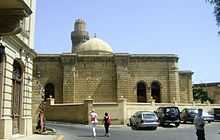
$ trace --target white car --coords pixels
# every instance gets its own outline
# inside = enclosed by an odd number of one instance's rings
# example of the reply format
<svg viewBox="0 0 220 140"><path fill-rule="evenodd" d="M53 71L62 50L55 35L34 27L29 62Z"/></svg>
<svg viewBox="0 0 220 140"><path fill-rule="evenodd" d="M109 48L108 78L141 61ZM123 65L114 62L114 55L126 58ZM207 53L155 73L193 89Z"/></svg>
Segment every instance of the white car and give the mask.
<svg viewBox="0 0 220 140"><path fill-rule="evenodd" d="M147 111L140 111L136 112L134 115L133 114L129 120L130 122L130 126L134 129L144 128L148 128L157 129L157 128L159 124L157 115L153 112Z"/></svg>
<svg viewBox="0 0 220 140"><path fill-rule="evenodd" d="M208 121L206 122L210 123L214 121L214 115L212 115L208 113L205 111L203 111L202 115L205 121ZM198 110L195 112L198 113Z"/></svg>
<svg viewBox="0 0 220 140"><path fill-rule="evenodd" d="M214 115L211 115L204 111L203 110L203 114L202 115L205 121L208 121L206 122L210 123L214 121Z"/></svg>

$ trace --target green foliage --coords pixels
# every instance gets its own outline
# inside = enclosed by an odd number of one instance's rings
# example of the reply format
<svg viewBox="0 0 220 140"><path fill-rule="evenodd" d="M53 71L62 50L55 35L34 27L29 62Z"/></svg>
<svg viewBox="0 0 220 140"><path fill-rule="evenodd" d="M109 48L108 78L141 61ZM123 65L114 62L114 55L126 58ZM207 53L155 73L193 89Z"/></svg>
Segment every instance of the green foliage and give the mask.
<svg viewBox="0 0 220 140"><path fill-rule="evenodd" d="M216 18L217 24L219 27L220 25L220 0L205 0L210 3L214 6L214 13ZM220 32L220 31L218 32L219 34Z"/></svg>
<svg viewBox="0 0 220 140"><path fill-rule="evenodd" d="M213 98L212 100L208 95L207 89L206 91L204 88L200 87L193 87L193 99L196 100L200 100L202 104L203 103L207 101L210 101L211 104L213 102Z"/></svg>

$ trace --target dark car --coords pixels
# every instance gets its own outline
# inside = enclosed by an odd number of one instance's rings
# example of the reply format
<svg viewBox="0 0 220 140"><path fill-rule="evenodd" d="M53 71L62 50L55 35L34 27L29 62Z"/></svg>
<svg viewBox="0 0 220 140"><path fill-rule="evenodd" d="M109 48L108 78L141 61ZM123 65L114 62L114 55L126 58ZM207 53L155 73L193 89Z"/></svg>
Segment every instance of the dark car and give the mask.
<svg viewBox="0 0 220 140"><path fill-rule="evenodd" d="M177 128L180 124L180 112L178 108L179 107L160 107L156 110L157 116L158 116L160 125L167 125L174 124Z"/></svg>
<svg viewBox="0 0 220 140"><path fill-rule="evenodd" d="M197 114L197 109L193 108L185 108L181 111L180 116L182 122L183 120L183 123L189 122L193 123L194 119Z"/></svg>
<svg viewBox="0 0 220 140"><path fill-rule="evenodd" d="M220 120L220 108L215 108L211 109L209 113L213 115L214 115L214 120Z"/></svg>
<svg viewBox="0 0 220 140"><path fill-rule="evenodd" d="M148 111L139 111L137 112L131 116L130 120L129 118L130 124L130 126L134 129L144 128L148 128L157 129L158 124L159 125L158 121L158 117L157 116L154 112Z"/></svg>

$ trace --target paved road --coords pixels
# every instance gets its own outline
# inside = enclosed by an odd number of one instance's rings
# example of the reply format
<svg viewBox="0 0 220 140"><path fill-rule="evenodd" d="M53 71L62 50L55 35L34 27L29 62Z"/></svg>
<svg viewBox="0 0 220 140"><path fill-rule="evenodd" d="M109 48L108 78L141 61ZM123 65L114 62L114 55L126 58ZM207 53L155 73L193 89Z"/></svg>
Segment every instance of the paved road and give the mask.
<svg viewBox="0 0 220 140"><path fill-rule="evenodd" d="M56 132L64 134L65 140L94 140L92 139L101 140L153 140L197 140L194 127L192 124L183 124L179 126L181 127L175 128L166 128L160 127L156 130L133 130L129 127L116 126L112 126L110 132L111 130L111 136L109 137L104 137L104 128L101 126L97 127L97 137L95 138L92 137L92 132L90 126L86 125L71 124L63 123L58 123L50 122L46 125L54 128L58 131ZM220 140L220 122L213 122L215 123L207 124L206 127L206 140Z"/></svg>

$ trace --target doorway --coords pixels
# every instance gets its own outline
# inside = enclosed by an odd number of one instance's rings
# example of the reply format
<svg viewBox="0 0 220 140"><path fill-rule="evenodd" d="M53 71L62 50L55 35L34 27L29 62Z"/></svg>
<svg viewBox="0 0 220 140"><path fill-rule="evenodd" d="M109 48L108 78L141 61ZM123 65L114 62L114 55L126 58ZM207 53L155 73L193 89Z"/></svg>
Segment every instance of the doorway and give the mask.
<svg viewBox="0 0 220 140"><path fill-rule="evenodd" d="M51 97L52 98L56 97L55 96L55 95L54 91L55 93L54 85L52 83L48 83L47 85L46 83L45 90L45 96L44 100L46 101L47 99Z"/></svg>
<svg viewBox="0 0 220 140"><path fill-rule="evenodd" d="M155 98L155 102L158 103L162 102L161 101L160 89L161 87L160 88L160 83L157 81L153 81L151 85L151 95L154 100Z"/></svg>
<svg viewBox="0 0 220 140"><path fill-rule="evenodd" d="M141 81L137 83L137 102L141 102L146 103L147 102L146 95L146 83L142 81Z"/></svg>
<svg viewBox="0 0 220 140"><path fill-rule="evenodd" d="M13 128L12 133L15 134L19 133L20 123L21 114L21 110L22 92L21 93L22 87L22 72L23 74L21 64L17 61L15 60L13 64L13 68L12 81L12 124Z"/></svg>

